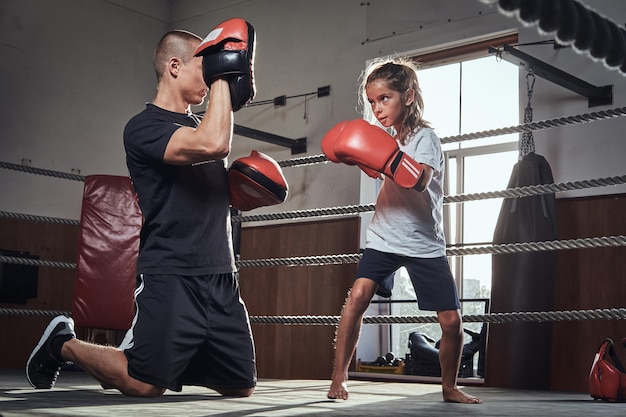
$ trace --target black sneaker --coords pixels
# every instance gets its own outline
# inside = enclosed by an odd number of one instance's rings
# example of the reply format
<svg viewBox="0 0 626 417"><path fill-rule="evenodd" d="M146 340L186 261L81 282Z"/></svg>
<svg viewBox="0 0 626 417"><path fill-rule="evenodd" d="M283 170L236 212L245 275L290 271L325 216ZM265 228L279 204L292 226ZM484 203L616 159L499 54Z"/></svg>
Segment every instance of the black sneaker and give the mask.
<svg viewBox="0 0 626 417"><path fill-rule="evenodd" d="M61 359L60 352L53 352L52 345L53 340L58 336L64 337L67 340L76 337L74 330L74 323L73 319L65 316L56 316L50 323L45 330L43 335L31 354L27 362L26 369L26 375L29 382L34 388L42 388L49 389L53 387L59 374L60 368L66 362Z"/></svg>

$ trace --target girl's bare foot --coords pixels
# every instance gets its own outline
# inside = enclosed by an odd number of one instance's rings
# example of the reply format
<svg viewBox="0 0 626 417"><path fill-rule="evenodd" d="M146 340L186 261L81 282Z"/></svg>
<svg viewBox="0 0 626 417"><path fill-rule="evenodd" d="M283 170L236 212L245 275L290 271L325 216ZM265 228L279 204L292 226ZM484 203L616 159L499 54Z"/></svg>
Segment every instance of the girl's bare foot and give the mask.
<svg viewBox="0 0 626 417"><path fill-rule="evenodd" d="M333 380L329 389L327 396L330 399L339 399L348 400L349 392L347 388L347 384L343 381L335 381Z"/></svg>
<svg viewBox="0 0 626 417"><path fill-rule="evenodd" d="M444 402L464 403L471 404L482 404L482 400L480 398L469 395L463 392L456 388L448 391L443 391Z"/></svg>

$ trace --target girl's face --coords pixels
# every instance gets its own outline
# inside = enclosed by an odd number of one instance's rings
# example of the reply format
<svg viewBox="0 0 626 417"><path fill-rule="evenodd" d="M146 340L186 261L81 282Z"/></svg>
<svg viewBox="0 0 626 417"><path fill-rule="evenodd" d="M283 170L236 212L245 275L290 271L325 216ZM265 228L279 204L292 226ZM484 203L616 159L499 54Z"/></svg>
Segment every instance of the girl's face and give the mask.
<svg viewBox="0 0 626 417"><path fill-rule="evenodd" d="M390 88L387 83L382 80L376 80L367 84L365 88L367 98L373 113L379 122L385 127L394 127L396 131L399 131L404 119L406 108L413 102L414 96L411 90L404 96L399 92Z"/></svg>

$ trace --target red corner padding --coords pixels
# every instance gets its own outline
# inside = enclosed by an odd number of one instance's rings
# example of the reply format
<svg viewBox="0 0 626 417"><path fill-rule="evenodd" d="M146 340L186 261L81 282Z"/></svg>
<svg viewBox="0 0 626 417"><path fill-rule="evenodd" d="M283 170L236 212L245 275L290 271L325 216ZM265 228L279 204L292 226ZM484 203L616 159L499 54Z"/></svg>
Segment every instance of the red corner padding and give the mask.
<svg viewBox="0 0 626 417"><path fill-rule="evenodd" d="M136 262L138 253L140 230L143 219L130 179L122 176L92 175L85 178L78 245L77 273L75 283L72 316L77 326L100 329L125 330L130 328L134 312L134 293L136 278Z"/></svg>

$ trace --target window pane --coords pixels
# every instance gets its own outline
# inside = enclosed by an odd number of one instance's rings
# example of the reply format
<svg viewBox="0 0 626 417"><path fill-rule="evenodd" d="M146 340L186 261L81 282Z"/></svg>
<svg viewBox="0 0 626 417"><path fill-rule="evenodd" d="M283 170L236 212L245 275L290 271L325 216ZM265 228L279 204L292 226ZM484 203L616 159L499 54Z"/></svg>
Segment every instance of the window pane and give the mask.
<svg viewBox="0 0 626 417"><path fill-rule="evenodd" d="M444 204L444 229L447 243L454 243L458 242L457 229L457 214L458 204L453 203L451 204ZM446 195L451 195L458 194L457 183L457 158L450 158L449 162L446 168L445 176L446 186L444 193Z"/></svg>
<svg viewBox="0 0 626 417"><path fill-rule="evenodd" d="M451 136L459 134L460 121L459 117L460 77L460 63L419 70L418 77L424 100L424 119L430 122L439 137Z"/></svg>
<svg viewBox="0 0 626 417"><path fill-rule="evenodd" d="M518 159L519 151L511 151L499 153L465 157L465 193L473 193L503 190L507 188L512 169ZM464 214L463 231L465 244L477 243L484 244L492 242L495 229L503 199L499 198L473 201L464 203ZM468 255L463 257L463 268L464 290L462 296L468 298L483 297L486 292L490 293L491 283L491 255Z"/></svg>
<svg viewBox="0 0 626 417"><path fill-rule="evenodd" d="M471 156L465 157L464 186L464 193L474 193L503 190L507 188L513 167L518 159L519 152L515 151ZM465 243L482 242L491 242L494 229L502 202L502 198L492 198L484 200L469 201L464 203L464 239Z"/></svg>
<svg viewBox="0 0 626 417"><path fill-rule="evenodd" d="M462 104L460 133L470 133L504 127L519 125L519 106L518 67L507 62L496 61L493 56L462 62L462 79L461 96ZM514 141L518 141L518 134L512 134L501 136L460 142L462 148Z"/></svg>

